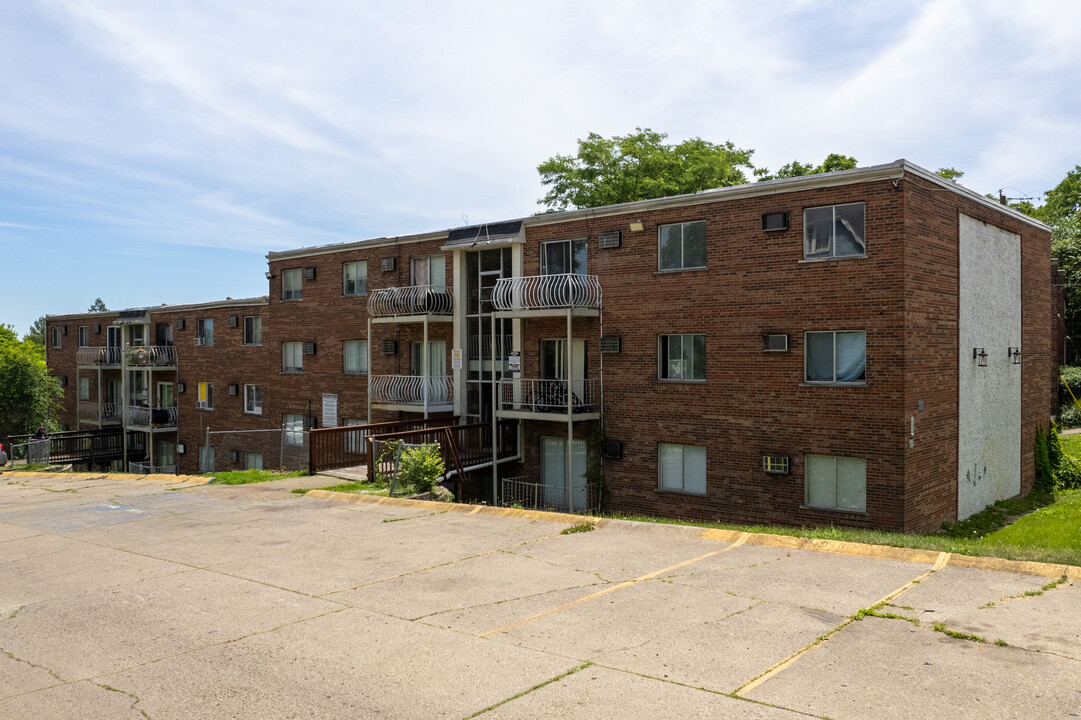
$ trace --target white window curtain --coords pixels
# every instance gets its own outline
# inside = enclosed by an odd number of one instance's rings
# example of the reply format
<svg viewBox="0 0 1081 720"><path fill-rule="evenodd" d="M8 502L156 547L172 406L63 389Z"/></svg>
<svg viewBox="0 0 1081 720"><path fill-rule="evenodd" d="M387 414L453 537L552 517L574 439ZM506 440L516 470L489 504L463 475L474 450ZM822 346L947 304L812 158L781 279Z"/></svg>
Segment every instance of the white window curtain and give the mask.
<svg viewBox="0 0 1081 720"><path fill-rule="evenodd" d="M566 437L541 437L541 466L544 489L544 504L552 506L567 507L567 500L565 470L566 448ZM580 509L585 508L587 503L586 481L587 445L585 439L574 439L571 449L572 457L572 478L574 507Z"/></svg>

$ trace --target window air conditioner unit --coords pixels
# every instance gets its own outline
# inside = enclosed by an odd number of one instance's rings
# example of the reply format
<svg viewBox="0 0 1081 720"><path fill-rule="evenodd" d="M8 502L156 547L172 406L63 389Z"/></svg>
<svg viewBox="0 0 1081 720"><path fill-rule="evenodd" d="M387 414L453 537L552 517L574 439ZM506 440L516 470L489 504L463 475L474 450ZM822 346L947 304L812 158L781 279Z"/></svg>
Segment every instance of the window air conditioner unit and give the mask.
<svg viewBox="0 0 1081 720"><path fill-rule="evenodd" d="M602 447L602 454L605 459L622 459L624 455L623 443L615 440L604 440Z"/></svg>
<svg viewBox="0 0 1081 720"><path fill-rule="evenodd" d="M235 396L239 394L239 384L230 384L228 387L228 394L231 396Z"/></svg>
<svg viewBox="0 0 1081 720"><path fill-rule="evenodd" d="M196 401L196 408L199 409L208 409L209 406L207 401Z"/></svg>
<svg viewBox="0 0 1081 720"><path fill-rule="evenodd" d="M58 376L57 379L59 385L62 386L67 386L68 382L68 380L67 376Z"/></svg>
<svg viewBox="0 0 1081 720"><path fill-rule="evenodd" d="M775 474L789 474L789 457L780 455L762 455L762 470L768 473Z"/></svg>
<svg viewBox="0 0 1081 720"><path fill-rule="evenodd" d="M186 450L185 444L179 442L176 446L176 450L178 454L185 454Z"/></svg>
<svg viewBox="0 0 1081 720"><path fill-rule="evenodd" d="M762 334L762 348L763 352L781 352L788 351L789 347L789 336L786 334Z"/></svg>
<svg viewBox="0 0 1081 720"><path fill-rule="evenodd" d="M238 316L234 315L228 316L228 325L231 327L238 327Z"/></svg>
<svg viewBox="0 0 1081 720"><path fill-rule="evenodd" d="M789 217L787 212L776 212L761 215L762 225L762 230L767 232L788 230L789 226Z"/></svg>
<svg viewBox="0 0 1081 720"><path fill-rule="evenodd" d="M234 449L231 453L231 460L234 464L239 463L240 459L240 452Z"/></svg>
<svg viewBox="0 0 1081 720"><path fill-rule="evenodd" d="M175 325L176 329L181 330L185 329L185 318L180 318L176 320Z"/></svg>
<svg viewBox="0 0 1081 720"><path fill-rule="evenodd" d="M67 333L67 327L66 325L60 327L60 334L62 335L66 335Z"/></svg>
<svg viewBox="0 0 1081 720"><path fill-rule="evenodd" d="M621 246L622 235L621 230L613 230L599 233L599 241L598 245L600 249L611 249L620 248Z"/></svg>
<svg viewBox="0 0 1081 720"><path fill-rule="evenodd" d="M314 280L316 277L316 269L313 265L309 267L303 267L303 279L308 280Z"/></svg>
<svg viewBox="0 0 1081 720"><path fill-rule="evenodd" d="M200 336L195 336L192 341L194 346L201 347L199 346L204 346L205 343L204 338Z"/></svg>
<svg viewBox="0 0 1081 720"><path fill-rule="evenodd" d="M312 430L318 428L318 422L316 417L312 416L305 417L304 426L304 430Z"/></svg>
<svg viewBox="0 0 1081 720"><path fill-rule="evenodd" d="M94 330L95 334L100 334L102 330L102 324L100 323L96 323L94 327L96 329Z"/></svg>
<svg viewBox="0 0 1081 720"><path fill-rule="evenodd" d="M389 271L394 271L396 268L396 257L389 257L387 258L383 258L381 262L381 267L384 272Z"/></svg>
<svg viewBox="0 0 1081 720"><path fill-rule="evenodd" d="M387 355L395 355L397 352L397 340L382 340L382 354Z"/></svg>
<svg viewBox="0 0 1081 720"><path fill-rule="evenodd" d="M177 393L186 393L186 382L178 382L176 385L176 389Z"/></svg>
<svg viewBox="0 0 1081 720"><path fill-rule="evenodd" d="M316 342L304 342L302 350L304 355L312 355L316 354Z"/></svg>
<svg viewBox="0 0 1081 720"><path fill-rule="evenodd" d="M622 337L613 335L609 336L602 336L600 340L600 349L602 353L620 353L622 350Z"/></svg>

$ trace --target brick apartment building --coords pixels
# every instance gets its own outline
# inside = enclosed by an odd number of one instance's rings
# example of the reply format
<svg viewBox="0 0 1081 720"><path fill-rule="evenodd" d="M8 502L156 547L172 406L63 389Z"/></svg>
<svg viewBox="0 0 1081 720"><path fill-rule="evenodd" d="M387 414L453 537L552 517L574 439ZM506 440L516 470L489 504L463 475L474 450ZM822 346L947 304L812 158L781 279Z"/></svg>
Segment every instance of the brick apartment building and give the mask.
<svg viewBox="0 0 1081 720"><path fill-rule="evenodd" d="M498 465L499 482L477 484L480 497L513 502L527 488L539 489L544 505L707 519L927 531L1032 488L1034 429L1048 425L1056 391L1050 233L1044 225L903 160L891 164L436 232L268 253L268 297L107 313L47 316L51 373L67 380L62 423L74 428L122 423L141 434L146 466L177 466L181 472L279 464L254 452L210 458L206 431L285 428L292 449L302 449L304 427L445 416L449 424L517 420L519 461Z"/></svg>

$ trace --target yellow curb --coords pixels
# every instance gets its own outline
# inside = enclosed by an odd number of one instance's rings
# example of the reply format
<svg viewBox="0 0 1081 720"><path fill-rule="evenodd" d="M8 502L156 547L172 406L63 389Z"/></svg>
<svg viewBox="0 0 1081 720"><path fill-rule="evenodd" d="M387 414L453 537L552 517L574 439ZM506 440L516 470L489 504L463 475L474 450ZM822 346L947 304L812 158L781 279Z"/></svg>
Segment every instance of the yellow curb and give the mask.
<svg viewBox="0 0 1081 720"><path fill-rule="evenodd" d="M19 477L43 479L61 479L78 481L101 480L132 481L144 480L171 484L204 485L210 482L211 478L187 475L159 474L150 474L146 475L129 473L57 473L14 471L10 471L6 474Z"/></svg>
<svg viewBox="0 0 1081 720"><path fill-rule="evenodd" d="M575 524L585 521L590 522L601 528L606 524L607 520L585 516L562 513L521 509L431 501L321 490L309 490L304 496L343 502L405 507L471 514L481 514L500 517L511 517L558 523L568 523Z"/></svg>
<svg viewBox="0 0 1081 720"><path fill-rule="evenodd" d="M924 563L936 563L942 552L913 548L905 548L812 538L756 533L747 538L746 544L884 559ZM1081 580L1081 567L1059 564L1013 560L991 557L961 555L954 553L949 555L948 565L965 568L991 570L1055 578L1066 574L1071 579ZM732 542L742 534L738 531L719 529L705 529L700 534L701 538L728 542Z"/></svg>

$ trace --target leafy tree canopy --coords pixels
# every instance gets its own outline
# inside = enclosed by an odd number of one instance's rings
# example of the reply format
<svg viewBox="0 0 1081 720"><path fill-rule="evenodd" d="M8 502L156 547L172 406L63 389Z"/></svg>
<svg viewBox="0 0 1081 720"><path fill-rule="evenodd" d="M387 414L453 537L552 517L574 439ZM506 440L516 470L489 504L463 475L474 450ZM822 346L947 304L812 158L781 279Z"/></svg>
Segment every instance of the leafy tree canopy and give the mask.
<svg viewBox="0 0 1081 720"><path fill-rule="evenodd" d="M939 168L936 172L938 175L950 181L957 182L965 173L952 167L946 168Z"/></svg>
<svg viewBox="0 0 1081 720"><path fill-rule="evenodd" d="M28 333L24 337L22 340L38 344L44 348L46 341L46 320L44 316L40 316L33 323Z"/></svg>
<svg viewBox="0 0 1081 720"><path fill-rule="evenodd" d="M853 169L857 167L857 161L854 157L831 153L822 163L816 166L810 163L801 163L797 159L782 166L775 174L770 172L767 168L757 168L754 172L759 181L796 177L842 170Z"/></svg>
<svg viewBox="0 0 1081 720"><path fill-rule="evenodd" d="M102 299L99 296L91 305L87 311L93 313L98 312L108 312L108 309Z"/></svg>
<svg viewBox="0 0 1081 720"><path fill-rule="evenodd" d="M585 140L579 140L577 155L555 155L538 166L542 184L549 189L538 203L553 211L599 206L696 192L702 190L746 183L745 170L754 171L750 159L753 151L736 148L731 142L716 144L695 137L677 144L665 144L668 135L637 127L635 133L607 138L591 132Z"/></svg>
<svg viewBox="0 0 1081 720"><path fill-rule="evenodd" d="M55 418L62 390L53 378L49 377L46 365L44 344L29 338L20 341L12 327L0 325L0 437L31 432L35 427L44 426L51 431L58 428Z"/></svg>

